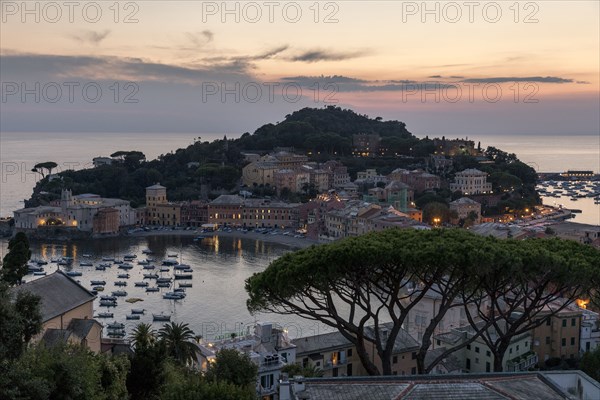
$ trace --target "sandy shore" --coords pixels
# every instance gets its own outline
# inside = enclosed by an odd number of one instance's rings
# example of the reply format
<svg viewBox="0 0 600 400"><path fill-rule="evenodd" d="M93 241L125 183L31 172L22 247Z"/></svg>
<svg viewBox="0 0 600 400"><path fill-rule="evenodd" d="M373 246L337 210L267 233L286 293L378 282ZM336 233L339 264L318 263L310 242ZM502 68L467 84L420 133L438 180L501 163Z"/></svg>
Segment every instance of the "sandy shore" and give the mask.
<svg viewBox="0 0 600 400"><path fill-rule="evenodd" d="M178 236L195 237L199 235L210 235L222 237L228 237L246 239L260 240L265 242L274 243L287 246L298 249L305 248L315 244L319 244L319 242L304 238L298 238L291 236L287 236L280 234L275 235L252 232L243 232L235 230L231 232L224 232L222 231L202 233L198 231L174 230L152 230L150 231L145 231L128 234L125 236L132 237L163 236Z"/></svg>

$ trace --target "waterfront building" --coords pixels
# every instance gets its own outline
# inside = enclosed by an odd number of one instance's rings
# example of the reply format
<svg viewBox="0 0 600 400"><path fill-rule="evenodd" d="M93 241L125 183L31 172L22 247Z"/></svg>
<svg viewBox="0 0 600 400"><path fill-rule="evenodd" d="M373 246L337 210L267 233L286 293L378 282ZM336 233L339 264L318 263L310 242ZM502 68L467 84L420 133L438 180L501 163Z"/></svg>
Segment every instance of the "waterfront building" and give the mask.
<svg viewBox="0 0 600 400"><path fill-rule="evenodd" d="M302 168L292 170L294 169L283 169L277 170L274 174L274 185L277 189L278 193L281 193L281 190L286 189L290 191L295 193L303 191L310 182L310 172Z"/></svg>
<svg viewBox="0 0 600 400"><path fill-rule="evenodd" d="M443 137L442 139L437 138L433 139L433 143L435 147L435 154L452 156L459 155L474 155L478 153L475 149L475 145L474 141L466 139L456 139L448 140Z"/></svg>
<svg viewBox="0 0 600 400"><path fill-rule="evenodd" d="M460 172L456 173L455 182L450 184L450 191L460 191L463 195L482 194L487 194L492 192L492 184L487 182L487 173L481 171L476 169L467 169Z"/></svg>
<svg viewBox="0 0 600 400"><path fill-rule="evenodd" d="M172 226L181 226L181 203L168 202L167 197L166 188L158 183L146 188L146 210L144 224L147 225Z"/></svg>
<svg viewBox="0 0 600 400"><path fill-rule="evenodd" d="M57 271L51 274L13 288L14 293L27 291L41 297L40 309L42 317L42 329L40 334L33 338L34 342L43 341L48 345L63 343L79 344L88 347L91 351L100 352L102 339L102 325L95 320L93 314L93 302L96 296L61 271Z"/></svg>
<svg viewBox="0 0 600 400"><path fill-rule="evenodd" d="M279 229L293 228L297 228L299 221L299 204L278 202L267 199L245 199L237 195L222 195L208 204L208 223L215 224L221 226L254 227L281 228Z"/></svg>
<svg viewBox="0 0 600 400"><path fill-rule="evenodd" d="M204 224L208 223L208 203L204 201L196 200L191 200L193 201L182 202L180 216L181 214L181 225L189 227L200 227Z"/></svg>
<svg viewBox="0 0 600 400"><path fill-rule="evenodd" d="M21 209L14 211L15 229L23 231L45 229L63 228L95 234L113 234L118 232L121 228L134 225L136 221L136 212L131 207L129 201L119 199L103 198L95 194L84 194L73 196L71 190L65 188L61 193L61 199L50 206L41 206Z"/></svg>
<svg viewBox="0 0 600 400"><path fill-rule="evenodd" d="M285 329L278 325L267 322L258 322L254 327L254 332L249 331L239 336L232 335L229 339L210 341L203 340L198 346L198 363L202 371L206 371L209 363L214 361L219 350L224 349L234 349L249 356L250 360L258 366L258 373L256 385L257 394L263 400L273 400L278 398L279 384L282 375L281 370L284 366L296 360L296 347L289 338Z"/></svg>

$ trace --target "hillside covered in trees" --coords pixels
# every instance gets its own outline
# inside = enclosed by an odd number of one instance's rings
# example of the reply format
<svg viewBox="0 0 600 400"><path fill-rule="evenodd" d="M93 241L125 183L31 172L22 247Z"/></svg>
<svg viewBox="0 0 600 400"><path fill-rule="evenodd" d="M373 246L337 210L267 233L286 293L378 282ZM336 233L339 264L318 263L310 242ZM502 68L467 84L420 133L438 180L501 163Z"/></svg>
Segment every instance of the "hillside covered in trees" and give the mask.
<svg viewBox="0 0 600 400"><path fill-rule="evenodd" d="M346 165L351 176L355 178L357 172L369 168L376 168L380 174L387 174L397 168L427 168L427 157L435 151L434 141L427 137L419 139L407 130L405 123L398 121L384 121L379 117L373 118L333 106L318 109L305 108L288 115L279 123L262 125L253 133L246 132L240 138L202 141L200 137L190 146L164 154L153 160L147 160L141 152L126 148L112 155L119 161L112 164L78 171L66 170L57 175L61 178L46 175L37 185L27 206L42 205L60 197L60 189L71 188L74 194L95 193L105 197L121 198L131 201L133 207L144 205L145 188L157 182L167 187L169 199L175 201L210 198L239 189L242 168L248 162L244 160L243 152L265 154L279 147L293 147L295 152L308 155L311 161L339 160ZM534 189L536 175L532 168L518 161L515 157L492 147L488 156L493 163L487 163L482 169L491 174L490 178L496 186L509 185L520 189L518 206L537 202ZM352 152L352 135L361 134L378 134L381 138L381 146L386 148L388 156L372 157L353 157ZM456 158L454 171L479 165L479 161L472 155L466 154ZM452 170L443 178L452 179Z"/></svg>

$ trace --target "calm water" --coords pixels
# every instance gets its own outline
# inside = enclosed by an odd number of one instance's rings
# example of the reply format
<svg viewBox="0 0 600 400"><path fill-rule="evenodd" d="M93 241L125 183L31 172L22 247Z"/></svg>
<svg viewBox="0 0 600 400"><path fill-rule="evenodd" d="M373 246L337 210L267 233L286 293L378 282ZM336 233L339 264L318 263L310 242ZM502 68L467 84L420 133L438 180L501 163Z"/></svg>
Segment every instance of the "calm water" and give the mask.
<svg viewBox="0 0 600 400"><path fill-rule="evenodd" d="M250 315L246 307L247 295L244 288L244 281L254 273L264 270L269 263L284 253L291 251L289 247L268 243L258 240L214 237L195 242L190 238L170 236L140 237L71 242L67 244L57 243L32 243L32 259L42 258L48 260L65 256L73 257L72 267L60 266L65 271L74 270L82 272L83 276L74 278L90 290L92 286L89 280L106 280L105 291L99 293L94 306L95 312L114 312L114 318L99 319L103 324L115 321L124 323L128 332L141 322L152 323L152 313L172 314L171 321L189 323L194 332L208 339L235 331L239 332L256 321L267 321L278 323L287 328L292 338L330 331L310 321L299 318L272 314ZM171 253L176 253L181 263L189 264L193 270L193 280L175 280L175 288L181 282L191 282L194 287L186 289L188 295L184 300L176 301L163 299L162 294L173 289L161 288L159 292L146 293L144 287L134 287L135 282L148 281L150 286L155 286L155 280L142 278L144 273L156 273L165 277L173 275L173 271L160 273L160 263ZM80 261L91 261L97 266L103 257L113 257L118 258L130 253L137 255L133 269L126 271L115 265L105 271L98 271L93 267L79 267ZM116 290L124 290L128 293L126 297L118 297L118 307L99 307L100 295L109 295ZM136 262L149 257L156 259L156 270L145 270ZM139 321L124 319L133 308L147 310ZM49 263L44 269L49 273L57 269L57 264ZM124 280L128 283L126 287L116 287L114 281ZM117 279L118 273L130 273L129 279ZM139 298L144 300L133 304L125 302L129 298ZM142 254L143 249L152 249L153 255ZM2 241L2 253L6 252L6 242ZM28 275L26 281L41 278ZM157 329L165 322L154 322ZM92 258L84 258L82 254L90 254Z"/></svg>
<svg viewBox="0 0 600 400"><path fill-rule="evenodd" d="M150 133L130 133L126 134L112 133L85 134L67 133L0 133L0 144L1 175L0 182L0 216L12 216L12 211L23 206L23 199L30 197L33 187L40 176L30 171L37 162L54 161L59 164L59 169L73 168L78 169L90 165L93 157L100 156L107 156L118 150L139 150L145 153L148 159L153 159L159 155L191 144L200 135L204 141L222 138L223 134L173 133L164 134ZM530 164L540 172L559 172L570 169L582 169L600 171L600 136L587 135L543 136L512 135L505 135L469 137L475 141L481 141L482 147L495 146L512 153L516 153L521 160ZM233 138L235 134L227 136Z"/></svg>

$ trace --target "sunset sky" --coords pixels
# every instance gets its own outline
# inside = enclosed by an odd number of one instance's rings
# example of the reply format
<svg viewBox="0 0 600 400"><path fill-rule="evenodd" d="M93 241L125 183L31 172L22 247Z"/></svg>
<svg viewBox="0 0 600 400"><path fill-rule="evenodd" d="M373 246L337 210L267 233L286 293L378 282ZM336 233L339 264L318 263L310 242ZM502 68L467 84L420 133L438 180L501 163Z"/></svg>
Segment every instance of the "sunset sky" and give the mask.
<svg viewBox="0 0 600 400"><path fill-rule="evenodd" d="M427 2L427 14L423 2L371 1L226 2L230 14L225 13L223 2L167 1L110 2L79 2L72 12L59 1L59 11L35 2L26 3L32 13L26 13L21 2L0 0L2 13L0 70L2 85L0 131L86 131L224 132L235 135L254 130L263 123L280 121L287 114L302 107L335 104L364 114L405 121L410 131L418 135L445 135L518 133L527 134L597 134L599 130L600 10L599 1L548 1L526 2L479 2L470 8L466 2ZM91 82L103 90L97 103L85 98L81 88ZM20 93L24 87L35 90L39 81L38 96ZM69 102L68 83L78 83ZM233 89L223 99L221 88ZM62 87L62 96L57 100L56 87Z"/></svg>

